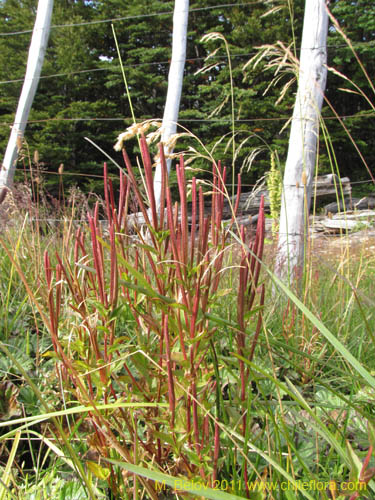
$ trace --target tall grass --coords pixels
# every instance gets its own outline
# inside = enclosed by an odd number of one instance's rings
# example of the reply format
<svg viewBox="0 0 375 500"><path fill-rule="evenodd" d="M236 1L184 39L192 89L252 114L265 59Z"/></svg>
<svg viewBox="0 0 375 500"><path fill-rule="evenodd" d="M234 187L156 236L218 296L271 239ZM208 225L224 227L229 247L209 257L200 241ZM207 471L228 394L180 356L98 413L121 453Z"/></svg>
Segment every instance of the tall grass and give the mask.
<svg viewBox="0 0 375 500"><path fill-rule="evenodd" d="M1 373L5 382L16 371L13 390L6 389L3 396L12 412L3 414L1 439L9 453L3 475L3 498L51 498L58 483L66 498L99 498L109 494L112 498L204 497L209 498L299 498L335 498L351 479L371 497L373 435L371 402L374 392L371 362L374 353L371 303L362 298L373 284L367 282L361 290L373 261L360 259L355 274L343 278L339 270L329 275L325 267L316 263L302 302L287 289L288 303L275 303L265 284L275 276L263 262L264 220L262 207L256 232L248 236L244 228L236 228L234 217L228 226L222 224L226 169L213 164L210 213L204 210L204 191L193 178L191 200L189 204L182 157L177 170L179 203L174 203L164 174L161 213L155 211L150 157L143 137L141 141L146 190L142 196L126 151L124 155L126 174L121 172L118 204L106 169L104 202L87 215L87 227L66 224L61 241L50 236L39 238L40 245L32 247L27 223L18 234L11 230L7 240L2 239L2 256L8 261L9 276L21 291L20 279L28 292L34 330L28 337L35 353L35 336L42 336L33 374L21 360L16 336L7 329L2 334L0 347L12 363ZM22 467L22 456L31 458L36 475ZM138 216L129 213L129 206L138 206ZM11 292L5 292L5 303L10 303ZM35 497L36 483L44 487ZM18 308L22 311L24 300L22 293ZM46 449L48 460L39 458ZM8 323L14 319L10 308ZM80 480L73 486L72 476Z"/></svg>

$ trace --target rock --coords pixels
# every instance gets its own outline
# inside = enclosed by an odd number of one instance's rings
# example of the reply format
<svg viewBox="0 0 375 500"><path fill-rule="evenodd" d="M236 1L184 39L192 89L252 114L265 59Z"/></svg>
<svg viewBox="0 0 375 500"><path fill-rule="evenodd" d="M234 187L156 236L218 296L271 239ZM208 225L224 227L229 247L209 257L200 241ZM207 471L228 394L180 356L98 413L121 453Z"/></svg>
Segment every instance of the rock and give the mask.
<svg viewBox="0 0 375 500"><path fill-rule="evenodd" d="M328 203L330 204L325 205L324 210L325 215L329 213L335 214L339 211L338 207L340 206L340 211L349 210L357 210L370 209L375 208L375 197L351 198L347 197L343 199L345 200L340 200L340 205L336 202Z"/></svg>
<svg viewBox="0 0 375 500"><path fill-rule="evenodd" d="M375 211L373 210L360 210L362 211L347 212L344 214L336 214L332 216L332 219L341 219L355 220L363 222L363 220L375 220Z"/></svg>
<svg viewBox="0 0 375 500"><path fill-rule="evenodd" d="M332 202L324 206L324 212L327 216L328 213L335 214L339 212L340 211L341 212L345 210L351 210L352 208L352 202L353 200L349 198L344 198L344 202L341 198L339 205L337 202Z"/></svg>
<svg viewBox="0 0 375 500"><path fill-rule="evenodd" d="M343 232L363 229L363 226L370 227L371 225L369 222L365 221L360 222L356 220L340 219L325 219L322 223L326 230L330 232Z"/></svg>
<svg viewBox="0 0 375 500"><path fill-rule="evenodd" d="M364 197L355 202L353 199L353 209L358 210L363 210L375 208L375 198L373 197Z"/></svg>

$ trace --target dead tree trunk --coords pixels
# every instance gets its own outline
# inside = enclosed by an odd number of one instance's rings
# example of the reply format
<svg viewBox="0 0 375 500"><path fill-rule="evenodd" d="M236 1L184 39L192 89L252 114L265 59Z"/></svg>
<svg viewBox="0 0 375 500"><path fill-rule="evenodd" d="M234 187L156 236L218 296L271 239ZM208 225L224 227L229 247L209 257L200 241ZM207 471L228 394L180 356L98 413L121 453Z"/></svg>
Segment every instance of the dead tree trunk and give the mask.
<svg viewBox="0 0 375 500"><path fill-rule="evenodd" d="M292 121L287 159L284 176L281 214L280 218L279 237L275 271L277 276L283 279L294 279L303 262L305 240L307 235L307 224L317 152L317 142L319 130L319 121L326 83L327 70L326 66L327 54L326 46L328 29L328 16L326 8L326 0L306 0L300 60L298 88Z"/></svg>
<svg viewBox="0 0 375 500"><path fill-rule="evenodd" d="M6 191L12 186L17 161L19 140L22 139L26 126L29 114L37 88L47 46L49 36L53 6L53 0L39 0L35 24L29 49L27 65L25 77L14 121L4 158L0 172L0 200L4 199Z"/></svg>
<svg viewBox="0 0 375 500"><path fill-rule="evenodd" d="M173 145L167 144L172 135L176 133L177 123L181 96L186 55L187 30L189 6L189 0L175 0L175 4L173 22L172 55L169 73L167 95L162 124L162 135L161 140L164 145L164 153L167 155L173 152ZM156 207L159 208L160 204L161 181L162 177L161 165L158 161L156 168L154 179L154 187ZM171 159L167 159L167 170L169 174L171 166Z"/></svg>

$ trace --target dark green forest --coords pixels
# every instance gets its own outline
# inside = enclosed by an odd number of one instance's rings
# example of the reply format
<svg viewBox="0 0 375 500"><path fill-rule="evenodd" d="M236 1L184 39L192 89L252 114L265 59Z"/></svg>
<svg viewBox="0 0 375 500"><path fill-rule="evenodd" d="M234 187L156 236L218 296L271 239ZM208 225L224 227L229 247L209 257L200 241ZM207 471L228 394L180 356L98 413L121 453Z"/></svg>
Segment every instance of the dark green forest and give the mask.
<svg viewBox="0 0 375 500"><path fill-rule="evenodd" d="M113 150L117 135L133 123L123 80L111 25L115 28L137 121L153 118L162 118L166 93L171 47L173 2L154 0L120 1L56 0L49 43L40 82L26 131L26 156L19 162L17 178L22 180L34 152L38 150L40 164L45 171L46 186L53 194L58 190L58 167L64 164L64 188L75 183L86 191L101 191L101 175L104 155L83 138L88 137L120 163L121 155ZM233 74L234 112L237 148L246 139L236 158L236 171L246 166L246 158L260 148L244 178L246 183L253 183L269 169L270 151L276 149L282 166L286 159L289 131L288 121L292 114L296 83L291 84L282 100L277 102L285 84L294 77L286 65L277 76L281 77L270 86L275 72L267 68L271 56L264 58L255 68L243 66L256 54L258 46L280 42L298 57L303 17L303 2L266 1L240 2L222 5L216 0L202 0L190 2L189 29L184 85L179 122L193 133L210 149L222 139L215 149L215 158L232 165L232 149L226 147L232 128L231 84L228 59L223 41L215 40L204 44L199 40L208 32L222 32L228 43ZM369 178L357 152L342 125L334 116L339 115L370 167L374 164L375 138L374 110L364 97L341 89L356 90L350 82L329 71L323 116L341 174L356 180ZM36 12L36 0L1 0L0 5L0 151L4 154L26 67L27 53ZM351 41L370 78L375 76L375 8L372 0L338 0L331 3L330 8ZM352 51L337 30L331 25L329 36L328 65L355 82L374 104L374 94ZM331 169L323 136L320 147L320 174ZM217 48L210 71L195 74L205 66L205 58ZM133 140L126 145L129 152L133 157L137 150L137 142ZM198 144L191 141L177 144L177 149ZM116 167L110 166L112 173L116 174Z"/></svg>

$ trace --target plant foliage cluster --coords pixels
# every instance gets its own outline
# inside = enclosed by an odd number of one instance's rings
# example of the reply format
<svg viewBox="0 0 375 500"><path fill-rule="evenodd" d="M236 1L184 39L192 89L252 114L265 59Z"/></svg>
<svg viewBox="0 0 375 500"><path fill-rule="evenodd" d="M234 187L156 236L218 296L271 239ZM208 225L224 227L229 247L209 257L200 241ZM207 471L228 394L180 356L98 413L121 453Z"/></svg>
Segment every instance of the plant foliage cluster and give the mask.
<svg viewBox="0 0 375 500"><path fill-rule="evenodd" d="M177 168L179 203L173 203L161 147L160 151L163 170L162 208L158 217L155 209L151 161L145 140L140 139L145 185L140 188L127 152L123 151L125 170L120 175L120 197L116 203L112 184L105 167L104 202L105 223L98 220L99 204L87 214L87 223L75 228L76 202L59 232L45 234L45 223L38 224L31 199L25 211L36 218L36 227L10 225L1 241L1 282L0 385L0 495L4 498L40 499L157 498L267 499L332 498L343 500L351 483L351 500L373 497L375 429L373 419L374 376L372 371L374 351L373 318L373 284L374 260L360 255L354 261L344 248L337 266L310 262L304 275L301 299L273 276L263 259L264 241L264 213L261 205L256 231L249 235L234 219L225 227L221 219L226 189L226 169L214 162L210 187L211 212L204 211L205 195L198 181L186 182L183 156ZM275 302L267 274L287 297ZM25 212L14 206L13 222ZM188 211L187 190L192 191L192 206ZM141 226L131 213L136 206Z"/></svg>
<svg viewBox="0 0 375 500"><path fill-rule="evenodd" d="M88 136L106 151L112 151L114 138L132 123L128 100L126 95L110 20L115 28L137 120L162 117L165 100L171 48L173 2L149 1L130 1L125 4L118 0L94 1L63 1L55 2L50 40L42 75L39 87L26 132L26 139L31 151L37 149L45 170L56 174L60 165L64 163L64 184L78 183L87 189L100 191L100 181L88 175L101 175L103 155L83 139ZM294 76L287 72L278 73L278 83L268 88L274 72L266 68L270 55L255 67L243 67L257 52L257 47L280 41L293 54L298 55L303 9L303 1L270 3L263 1L221 6L216 0L201 0L190 4L189 26L186 67L179 123L197 135L209 149L215 147L215 155L228 165L232 164L231 123L233 111L236 146L242 145L234 163L237 171L246 165L246 160L256 148L261 148L244 180L253 182L269 169L269 156L264 145L278 152L281 162L285 161L289 127L283 128L291 115L294 98L295 83L291 85L284 98L276 104L282 88ZM24 74L28 48L35 15L36 0L3 0L0 4L1 33L0 40L0 151L5 149ZM370 161L374 135L371 109L363 98L356 94L339 91L338 87L354 90L352 86L336 74L331 73L328 80L327 97L338 114L345 117L345 125L353 135L364 156ZM371 76L374 72L374 51L375 23L372 2L368 0L331 2L332 11L351 39ZM336 30L331 26L329 38L329 64L354 81L367 94L369 86L352 53ZM331 135L335 137L335 150L342 175L363 176L357 153L340 124L331 118L326 122ZM232 82L229 73L228 55L222 40L214 39L201 43L201 36L213 32L219 33L227 40L232 70ZM47 178L50 191L56 194L59 177L50 173ZM321 150L321 171L328 167L326 152ZM333 111L327 104L322 114L332 118ZM234 101L233 110L231 96L232 90Z"/></svg>

